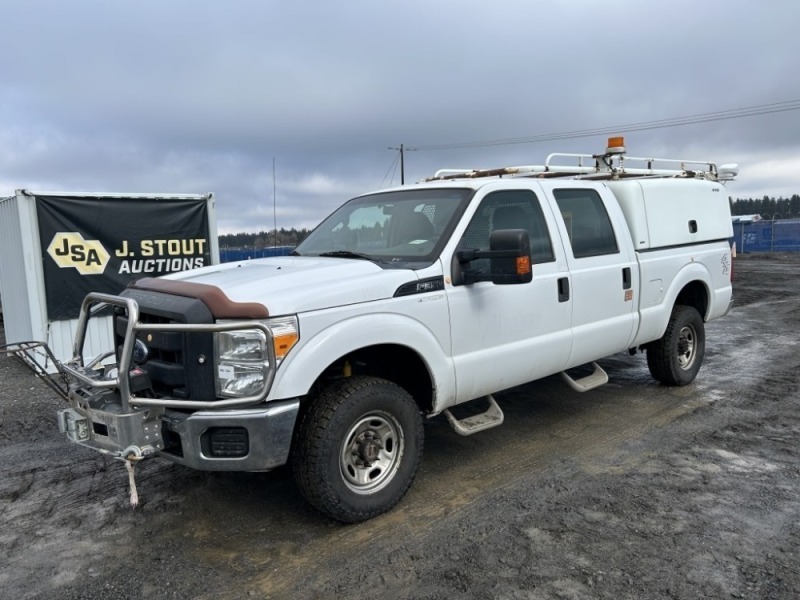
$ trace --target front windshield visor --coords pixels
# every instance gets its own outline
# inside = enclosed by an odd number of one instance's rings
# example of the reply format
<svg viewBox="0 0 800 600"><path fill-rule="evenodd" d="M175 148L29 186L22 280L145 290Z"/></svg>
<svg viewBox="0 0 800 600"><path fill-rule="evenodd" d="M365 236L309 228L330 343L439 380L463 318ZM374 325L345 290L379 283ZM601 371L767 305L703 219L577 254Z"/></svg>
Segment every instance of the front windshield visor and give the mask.
<svg viewBox="0 0 800 600"><path fill-rule="evenodd" d="M429 263L437 257L474 192L465 188L421 188L419 189L392 191L361 196L350 200L323 221L296 249L298 254L309 256L328 254L343 256L348 253L367 257L383 263Z"/></svg>

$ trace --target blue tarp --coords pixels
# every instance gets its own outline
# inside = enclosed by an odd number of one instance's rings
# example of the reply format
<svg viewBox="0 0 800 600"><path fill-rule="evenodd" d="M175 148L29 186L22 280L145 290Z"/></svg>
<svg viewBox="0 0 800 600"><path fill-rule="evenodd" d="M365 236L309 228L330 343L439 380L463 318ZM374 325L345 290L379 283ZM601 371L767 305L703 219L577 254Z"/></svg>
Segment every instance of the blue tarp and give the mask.
<svg viewBox="0 0 800 600"><path fill-rule="evenodd" d="M234 262L259 258L278 256L286 256L295 248L292 246L279 246L280 247L257 248L220 248L220 262Z"/></svg>
<svg viewBox="0 0 800 600"><path fill-rule="evenodd" d="M734 236L737 252L777 252L800 251L800 219L788 219L784 220L768 221L764 220L756 222L733 224Z"/></svg>

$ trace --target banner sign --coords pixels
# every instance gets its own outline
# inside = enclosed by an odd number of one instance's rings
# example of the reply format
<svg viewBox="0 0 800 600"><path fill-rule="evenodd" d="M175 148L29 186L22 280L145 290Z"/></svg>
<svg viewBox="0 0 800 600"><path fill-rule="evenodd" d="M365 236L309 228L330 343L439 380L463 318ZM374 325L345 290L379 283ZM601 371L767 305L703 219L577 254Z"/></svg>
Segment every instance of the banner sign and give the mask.
<svg viewBox="0 0 800 600"><path fill-rule="evenodd" d="M212 265L207 197L156 198L152 197L65 197L36 195L36 203L44 270L45 295L49 320L77 319L84 298L89 292L120 293L131 280Z"/></svg>

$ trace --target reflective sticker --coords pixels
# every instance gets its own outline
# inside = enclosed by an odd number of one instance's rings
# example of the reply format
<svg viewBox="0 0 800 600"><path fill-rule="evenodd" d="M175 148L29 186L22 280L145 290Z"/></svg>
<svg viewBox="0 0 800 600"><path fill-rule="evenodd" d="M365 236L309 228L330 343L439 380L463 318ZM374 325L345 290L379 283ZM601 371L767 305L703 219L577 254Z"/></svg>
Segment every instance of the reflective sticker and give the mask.
<svg viewBox="0 0 800 600"><path fill-rule="evenodd" d="M220 365L218 368L218 375L220 379L225 380L230 380L234 379L235 372L233 365Z"/></svg>

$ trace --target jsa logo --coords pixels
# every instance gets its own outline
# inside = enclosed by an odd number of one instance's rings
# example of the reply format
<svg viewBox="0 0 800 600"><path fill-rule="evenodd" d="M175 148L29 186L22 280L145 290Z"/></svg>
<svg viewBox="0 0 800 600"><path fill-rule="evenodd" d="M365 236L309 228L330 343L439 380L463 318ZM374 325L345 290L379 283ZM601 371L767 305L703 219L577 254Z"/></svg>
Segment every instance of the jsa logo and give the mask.
<svg viewBox="0 0 800 600"><path fill-rule="evenodd" d="M98 240L85 240L79 232L60 232L55 235L46 251L61 268L75 267L82 275L102 274L110 258L108 253Z"/></svg>

